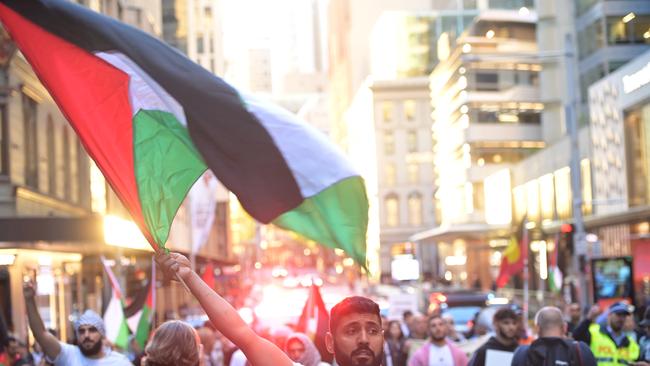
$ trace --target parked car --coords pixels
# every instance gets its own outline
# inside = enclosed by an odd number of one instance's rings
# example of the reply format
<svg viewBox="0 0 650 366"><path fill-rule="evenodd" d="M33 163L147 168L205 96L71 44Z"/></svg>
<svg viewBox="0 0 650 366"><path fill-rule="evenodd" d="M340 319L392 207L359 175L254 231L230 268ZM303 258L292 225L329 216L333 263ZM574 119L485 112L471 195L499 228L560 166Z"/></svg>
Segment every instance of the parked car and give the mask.
<svg viewBox="0 0 650 366"><path fill-rule="evenodd" d="M457 291L437 292L433 292L429 297L428 313L438 312L450 314L454 320L454 327L458 333L466 334L471 330L476 320L490 317L488 332L492 328L491 319L498 306L493 305L502 305L507 302L507 299L496 298L494 294L490 292L482 292L463 290L455 290ZM480 313L486 313L482 317Z"/></svg>

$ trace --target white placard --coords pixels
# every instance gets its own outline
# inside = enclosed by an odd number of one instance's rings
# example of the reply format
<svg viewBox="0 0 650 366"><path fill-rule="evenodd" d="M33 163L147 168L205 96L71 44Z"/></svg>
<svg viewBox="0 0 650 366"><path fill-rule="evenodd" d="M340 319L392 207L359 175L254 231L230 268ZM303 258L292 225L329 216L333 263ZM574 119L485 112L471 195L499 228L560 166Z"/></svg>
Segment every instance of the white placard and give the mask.
<svg viewBox="0 0 650 366"><path fill-rule="evenodd" d="M513 358L514 353L510 352L495 350L487 350L486 357L485 366L499 366L510 365Z"/></svg>

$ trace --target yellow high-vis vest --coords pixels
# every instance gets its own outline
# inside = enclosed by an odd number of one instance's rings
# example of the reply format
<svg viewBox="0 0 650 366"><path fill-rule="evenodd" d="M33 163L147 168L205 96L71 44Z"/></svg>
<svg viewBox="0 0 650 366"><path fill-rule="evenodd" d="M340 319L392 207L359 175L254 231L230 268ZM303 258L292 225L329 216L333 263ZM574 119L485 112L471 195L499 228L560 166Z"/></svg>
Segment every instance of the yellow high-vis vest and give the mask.
<svg viewBox="0 0 650 366"><path fill-rule="evenodd" d="M637 342L633 340L630 336L626 336L629 342L628 346L619 348L609 336L601 331L601 326L598 324L591 324L589 330L591 337L591 342L590 347L596 359L598 366L617 366L626 365L637 360L640 354L640 348Z"/></svg>

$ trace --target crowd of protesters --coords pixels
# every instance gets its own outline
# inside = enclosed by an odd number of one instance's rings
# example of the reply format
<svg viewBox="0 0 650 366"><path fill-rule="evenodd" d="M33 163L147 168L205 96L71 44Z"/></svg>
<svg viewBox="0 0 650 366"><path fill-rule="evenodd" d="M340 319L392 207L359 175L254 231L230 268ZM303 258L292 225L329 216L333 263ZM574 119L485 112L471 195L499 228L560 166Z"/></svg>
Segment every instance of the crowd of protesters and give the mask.
<svg viewBox="0 0 650 366"><path fill-rule="evenodd" d="M308 335L296 332L285 326L254 332L241 318L233 307L205 284L197 274L190 269L189 261L180 254L160 255L157 259L168 277L182 280L199 302L210 320L197 328L181 320L166 321L153 331L143 350L131 336L128 349L121 352L107 342L104 322L100 316L91 310L84 312L74 323L75 341L70 344L59 341L55 331L46 329L36 306L34 283L25 283L23 288L29 325L36 342L30 352L27 343L9 335L4 321L0 316L0 366L69 366L245 366L249 365L324 366L330 365L351 366L422 366L563 365L598 366L621 365L650 366L650 309L637 324L633 318L634 308L626 303L615 303L606 309L595 306L583 317L580 304L569 304L563 312L555 307L544 307L536 313L532 329L528 331L520 307L513 305L504 306L495 311L490 328L476 321L466 333L457 331L451 314L439 312L427 315L405 311L401 319L390 319L381 315L377 304L366 297L355 296L344 299L330 311L330 329L325 339L328 354L323 355Z"/></svg>

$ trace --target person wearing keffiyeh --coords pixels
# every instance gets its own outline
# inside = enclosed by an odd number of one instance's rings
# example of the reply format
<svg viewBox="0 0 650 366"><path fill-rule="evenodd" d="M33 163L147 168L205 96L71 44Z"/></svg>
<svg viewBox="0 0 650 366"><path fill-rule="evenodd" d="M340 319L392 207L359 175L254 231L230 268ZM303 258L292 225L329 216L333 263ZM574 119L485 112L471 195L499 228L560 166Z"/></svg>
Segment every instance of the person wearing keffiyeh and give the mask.
<svg viewBox="0 0 650 366"><path fill-rule="evenodd" d="M57 366L82 366L86 365L101 366L133 366L126 357L103 346L103 341L105 337L105 327L102 318L92 310L86 310L74 323L75 334L78 342L77 346L72 345L61 342L45 328L35 301L36 288L34 282L25 282L23 286L23 293L27 310L29 325L36 340L42 348L48 362L52 362Z"/></svg>

